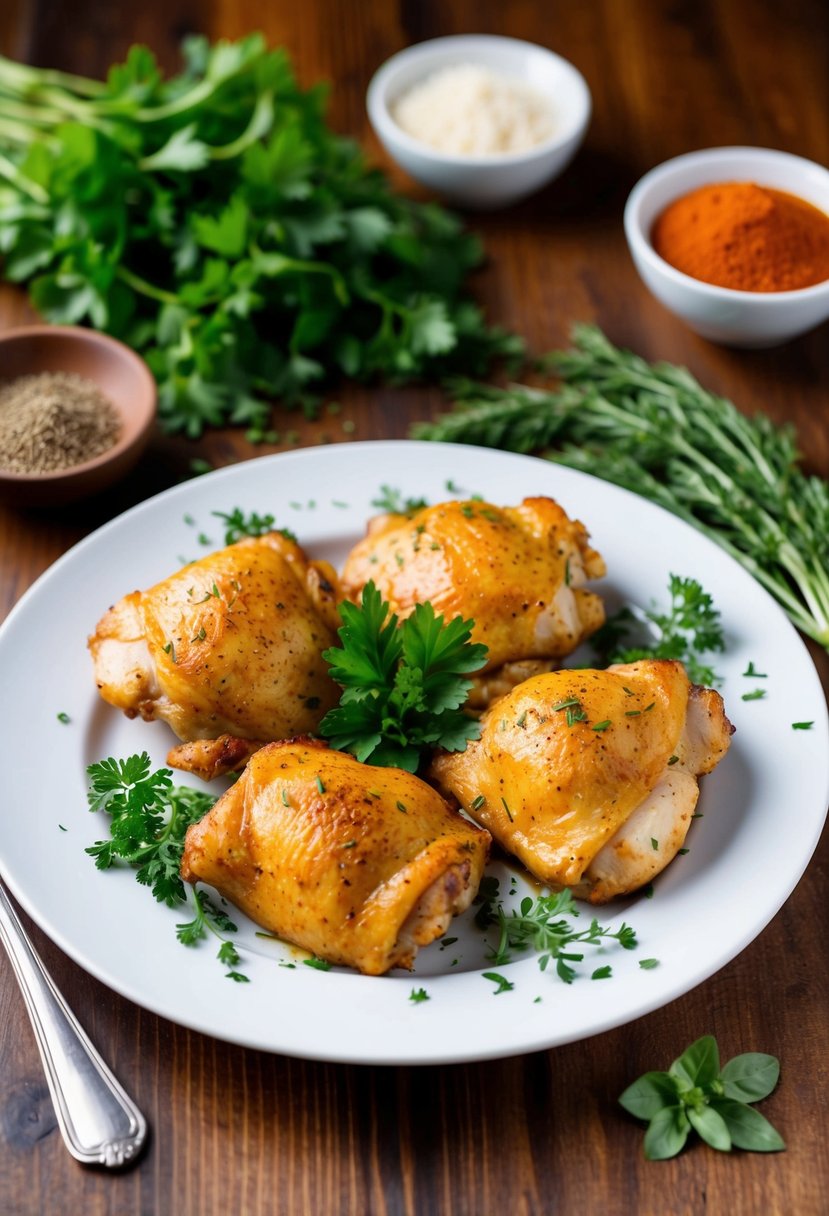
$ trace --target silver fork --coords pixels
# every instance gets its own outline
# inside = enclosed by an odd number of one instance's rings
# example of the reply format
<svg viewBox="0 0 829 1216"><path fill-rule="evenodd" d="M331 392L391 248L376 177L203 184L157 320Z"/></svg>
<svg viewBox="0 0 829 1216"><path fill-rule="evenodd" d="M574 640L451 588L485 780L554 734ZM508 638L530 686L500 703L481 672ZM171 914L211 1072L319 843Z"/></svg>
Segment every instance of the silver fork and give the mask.
<svg viewBox="0 0 829 1216"><path fill-rule="evenodd" d="M0 937L12 963L24 997L39 1049L60 1130L67 1148L74 1158L85 1164L120 1167L135 1159L146 1139L147 1125L144 1116L116 1079L93 1045L56 987L26 933L3 886L0 881Z"/></svg>

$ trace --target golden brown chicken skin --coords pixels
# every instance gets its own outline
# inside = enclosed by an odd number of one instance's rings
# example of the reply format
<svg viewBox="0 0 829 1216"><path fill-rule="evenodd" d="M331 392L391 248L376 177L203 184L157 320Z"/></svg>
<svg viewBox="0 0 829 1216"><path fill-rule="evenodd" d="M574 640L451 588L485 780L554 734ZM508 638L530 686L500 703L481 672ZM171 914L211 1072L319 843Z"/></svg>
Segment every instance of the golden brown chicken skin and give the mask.
<svg viewBox="0 0 829 1216"><path fill-rule="evenodd" d="M354 967L366 974L379 975L394 967L410 967L418 949L443 935L452 917L466 909L477 892L492 838L452 810L434 788L401 769L370 767L315 740L299 739L268 745L254 755L242 775L199 823L188 828L181 872L184 881L209 883L263 928L330 961Z"/></svg>
<svg viewBox="0 0 829 1216"><path fill-rule="evenodd" d="M336 575L326 563L310 562L297 543L276 532L262 537L242 540L187 566L147 591L130 593L105 614L89 641L100 695L129 716L165 720L185 745L172 750L169 762L208 778L242 765L252 750L265 742L315 730L325 712L337 703L340 692L328 675L321 651L335 644L338 623Z"/></svg>
<svg viewBox="0 0 829 1216"><path fill-rule="evenodd" d="M438 755L428 774L540 880L554 888L569 887L596 904L640 887L668 864L683 844L699 796L698 775L711 771L729 748L731 729L718 692L691 685L680 662L644 660L606 670L565 670L534 677L500 700L483 719L481 736L462 753Z"/></svg>
<svg viewBox="0 0 829 1216"><path fill-rule="evenodd" d="M472 640L488 646L487 674L517 661L552 661L570 653L605 620L600 598L583 587L587 580L605 574L605 563L589 543L587 530L549 497L533 497L514 507L499 507L480 501L451 501L421 510L412 516L388 515L371 522L367 536L350 552L342 572L344 595L357 601L364 585L371 579L402 620L421 602L430 601L436 612L450 619L458 615L475 621ZM505 669L500 684L479 686L477 701L483 704L527 674L525 665L517 677Z"/></svg>

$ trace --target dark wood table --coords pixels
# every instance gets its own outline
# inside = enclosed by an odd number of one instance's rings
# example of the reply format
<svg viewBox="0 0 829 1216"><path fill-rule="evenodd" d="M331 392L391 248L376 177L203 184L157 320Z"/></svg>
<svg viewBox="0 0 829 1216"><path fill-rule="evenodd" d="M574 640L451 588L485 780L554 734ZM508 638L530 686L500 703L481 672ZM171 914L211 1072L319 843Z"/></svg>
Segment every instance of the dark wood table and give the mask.
<svg viewBox="0 0 829 1216"><path fill-rule="evenodd" d="M272 1213L571 1213L825 1213L829 1170L825 1124L829 1035L828 840L825 836L807 872L774 922L738 958L697 990L625 1028L545 1053L462 1067L390 1068L325 1065L244 1050L177 1027L113 994L70 961L33 925L32 937L68 1001L151 1121L153 1138L138 1168L115 1177L77 1167L61 1144L25 1011L9 965L0 959L0 1211L11 1214L175 1213L179 1216ZM563 344L574 320L596 320L612 339L645 355L687 364L704 383L746 409L795 423L811 469L829 477L829 350L827 326L781 349L755 353L721 349L695 337L648 296L631 266L620 225L624 198L641 172L672 155L710 145L754 143L829 162L829 23L821 0L695 0L598 0L586 5L490 0L317 0L305 4L243 0L146 0L136 5L9 0L0 7L0 42L5 53L35 64L100 75L136 41L145 41L174 69L178 39L189 30L233 38L255 28L289 48L302 81L332 80L331 120L383 159L367 125L363 94L373 69L406 43L455 32L497 32L547 44L580 67L593 91L595 114L586 145L564 178L535 198L508 211L471 218L492 257L474 287L492 317L523 334L537 351ZM647 1068L661 1067L704 1032L716 1034L725 1058L746 1050L772 1051L782 1062L782 1084L762 1108L790 1145L779 1155L719 1154L699 1143L668 1164L647 1163L642 1156L642 1129L615 1104L621 1090ZM158 436L140 469L115 491L73 509L39 513L0 509L0 617L61 553L120 510L181 478L194 454L221 466L257 454L237 431L190 442ZM441 404L436 389L342 388L343 415L309 424L291 416L301 444L405 436L412 420L431 415ZM33 317L21 294L1 289L0 328L20 325ZM829 656L812 648L825 687L829 687ZM782 833L798 808L780 807ZM0 719L16 711L4 698Z"/></svg>

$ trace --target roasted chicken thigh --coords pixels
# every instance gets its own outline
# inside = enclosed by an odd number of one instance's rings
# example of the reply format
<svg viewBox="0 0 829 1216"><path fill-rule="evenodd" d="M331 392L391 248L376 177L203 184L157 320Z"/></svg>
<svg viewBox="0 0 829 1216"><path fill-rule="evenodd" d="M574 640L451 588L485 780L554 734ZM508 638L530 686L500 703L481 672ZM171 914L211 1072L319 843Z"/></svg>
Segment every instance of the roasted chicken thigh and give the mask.
<svg viewBox="0 0 829 1216"><path fill-rule="evenodd" d="M297 543L277 532L241 541L189 565L147 591L129 593L103 616L89 642L98 687L103 699L133 717L165 720L185 744L170 752L169 762L208 778L240 766L261 743L315 730L325 712L337 703L339 694L320 652L335 643L338 623L336 577L327 563L309 561Z"/></svg>
<svg viewBox="0 0 829 1216"><path fill-rule="evenodd" d="M602 558L589 544L587 530L549 497L526 498L519 506L502 508L480 501L451 501L423 509L412 516L384 515L370 522L367 536L350 552L342 573L344 595L356 601L370 579L402 620L420 603L427 601L448 620L458 615L476 622L471 640L488 646L488 660L469 704L484 705L523 679L568 654L604 622L601 600L583 585L606 572Z"/></svg>
<svg viewBox="0 0 829 1216"><path fill-rule="evenodd" d="M453 811L436 791L420 779L400 769L370 767L317 741L300 739L268 745L253 756L243 774L199 823L188 828L182 867L184 881L209 883L263 928L332 962L353 966L365 974L379 975L394 967L410 967L418 948L443 935L453 915L464 911L476 894L487 858L490 836Z"/></svg>
<svg viewBox="0 0 829 1216"><path fill-rule="evenodd" d="M732 730L718 692L691 684L680 662L644 660L603 670L572 669L532 677L503 698L484 717L480 739L469 744L465 752L436 756L429 775L541 881L555 888L568 887L596 904L639 888L663 869L682 847L699 796L698 776L711 771L727 751Z"/></svg>

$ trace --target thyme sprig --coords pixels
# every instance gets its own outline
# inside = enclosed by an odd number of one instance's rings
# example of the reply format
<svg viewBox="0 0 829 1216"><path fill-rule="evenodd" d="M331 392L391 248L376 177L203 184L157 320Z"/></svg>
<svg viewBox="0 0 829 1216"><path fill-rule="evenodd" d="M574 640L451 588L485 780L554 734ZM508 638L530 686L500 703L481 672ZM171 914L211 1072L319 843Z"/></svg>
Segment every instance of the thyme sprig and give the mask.
<svg viewBox="0 0 829 1216"><path fill-rule="evenodd" d="M798 628L829 650L829 483L801 470L794 431L763 416L746 417L730 401L706 391L687 370L665 363L650 364L633 353L615 348L596 327L576 326L573 350L547 355L543 364L561 379L561 387L551 391L518 384L501 389L464 380L454 381L455 410L431 422L415 426L417 438L475 444L528 453L556 447L548 456L555 461L621 485L661 505L701 531L743 565L775 597Z"/></svg>

